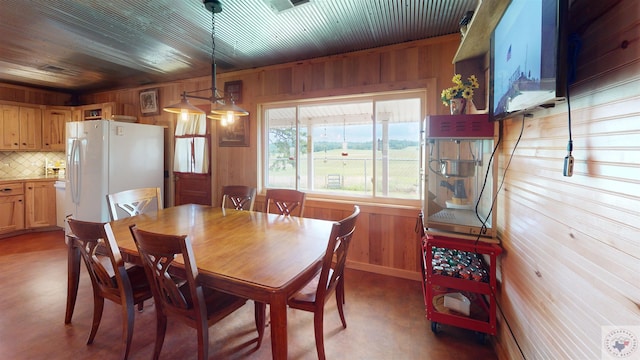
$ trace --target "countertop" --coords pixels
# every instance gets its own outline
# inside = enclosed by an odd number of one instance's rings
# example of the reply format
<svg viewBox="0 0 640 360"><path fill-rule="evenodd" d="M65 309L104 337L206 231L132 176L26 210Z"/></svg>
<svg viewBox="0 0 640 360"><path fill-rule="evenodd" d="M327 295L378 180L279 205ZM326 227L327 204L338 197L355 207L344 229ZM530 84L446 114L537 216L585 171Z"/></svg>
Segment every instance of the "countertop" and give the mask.
<svg viewBox="0 0 640 360"><path fill-rule="evenodd" d="M4 182L25 181L45 181L58 180L62 181L66 180L63 178L59 178L58 175L34 175L32 176L12 176L0 177L0 182Z"/></svg>

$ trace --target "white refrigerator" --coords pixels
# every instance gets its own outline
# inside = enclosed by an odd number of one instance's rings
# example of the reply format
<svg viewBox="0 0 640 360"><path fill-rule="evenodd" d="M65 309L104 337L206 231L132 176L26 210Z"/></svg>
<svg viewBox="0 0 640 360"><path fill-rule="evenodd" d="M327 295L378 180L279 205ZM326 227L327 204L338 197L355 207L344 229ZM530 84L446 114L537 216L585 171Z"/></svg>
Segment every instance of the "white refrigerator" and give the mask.
<svg viewBox="0 0 640 360"><path fill-rule="evenodd" d="M66 176L65 215L70 215L79 220L99 222L110 221L106 198L107 194L135 188L150 187L164 188L164 128L160 126L104 120L90 120L92 121L70 122L66 124L66 157L67 163Z"/></svg>

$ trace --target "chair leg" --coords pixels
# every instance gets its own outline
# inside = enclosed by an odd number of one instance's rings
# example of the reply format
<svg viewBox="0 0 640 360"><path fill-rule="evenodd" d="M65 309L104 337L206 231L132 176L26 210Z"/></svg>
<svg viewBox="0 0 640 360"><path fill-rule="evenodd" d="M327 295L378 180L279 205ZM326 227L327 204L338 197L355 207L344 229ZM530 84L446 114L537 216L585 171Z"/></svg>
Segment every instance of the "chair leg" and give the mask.
<svg viewBox="0 0 640 360"><path fill-rule="evenodd" d="M208 325L205 318L203 323L198 327L198 360L208 360L208 349L209 345L208 336Z"/></svg>
<svg viewBox="0 0 640 360"><path fill-rule="evenodd" d="M157 319L156 338L153 359L158 360L163 344L165 336L167 324L167 317L160 314L160 310L156 307L157 315Z"/></svg>
<svg viewBox="0 0 640 360"><path fill-rule="evenodd" d="M125 360L129 357L128 356L132 339L134 327L134 318L133 303L128 303L122 304L121 309L123 319L123 336L122 340L123 352L122 359Z"/></svg>
<svg viewBox="0 0 640 360"><path fill-rule="evenodd" d="M344 287L339 285L341 284L339 282L336 288L336 301L339 314L342 324L343 328L347 328L346 320L344 315L344 311L343 307L344 303Z"/></svg>
<svg viewBox="0 0 640 360"><path fill-rule="evenodd" d="M317 310L314 314L314 332L318 357L319 360L325 360L325 352L323 338L323 309Z"/></svg>
<svg viewBox="0 0 640 360"><path fill-rule="evenodd" d="M92 344L100 324L103 311L104 303L104 298L94 293L94 309L92 325L87 343L88 344Z"/></svg>
<svg viewBox="0 0 640 360"><path fill-rule="evenodd" d="M265 322L266 316L266 304L261 302L254 301L255 322L258 333L257 348L260 348L264 333L266 321Z"/></svg>
<svg viewBox="0 0 640 360"><path fill-rule="evenodd" d="M79 282L81 257L79 249L69 243L68 248L68 273L67 296L65 319L65 324L70 324L76 302ZM71 242L71 238L67 238L67 241Z"/></svg>

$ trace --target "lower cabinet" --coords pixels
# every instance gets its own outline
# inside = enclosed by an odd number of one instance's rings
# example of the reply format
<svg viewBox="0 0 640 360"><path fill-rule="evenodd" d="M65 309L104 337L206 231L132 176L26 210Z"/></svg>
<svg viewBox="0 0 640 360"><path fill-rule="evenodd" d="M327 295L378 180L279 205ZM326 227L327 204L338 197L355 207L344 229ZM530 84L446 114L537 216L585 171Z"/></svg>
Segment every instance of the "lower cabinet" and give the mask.
<svg viewBox="0 0 640 360"><path fill-rule="evenodd" d="M56 200L55 195L54 180L49 181L29 181L25 183L25 206L26 228L30 229L35 228L56 226Z"/></svg>
<svg viewBox="0 0 640 360"><path fill-rule="evenodd" d="M25 227L25 212L24 189L24 184L21 182L14 182L12 183L4 183L0 184L0 234L8 233L23 230Z"/></svg>

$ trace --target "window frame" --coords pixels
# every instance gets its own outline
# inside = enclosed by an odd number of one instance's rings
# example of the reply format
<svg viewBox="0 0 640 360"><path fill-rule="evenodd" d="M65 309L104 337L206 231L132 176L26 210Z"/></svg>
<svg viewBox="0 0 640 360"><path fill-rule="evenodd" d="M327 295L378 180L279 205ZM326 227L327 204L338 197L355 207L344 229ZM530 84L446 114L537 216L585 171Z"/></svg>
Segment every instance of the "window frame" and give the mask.
<svg viewBox="0 0 640 360"><path fill-rule="evenodd" d="M371 124L373 146L372 155L376 152L377 145L375 140L378 136L376 128L380 123L376 117L376 103L381 101L400 100L414 98L420 98L420 113L418 125L422 133L423 122L427 113L427 88L417 88L412 89L384 92L376 92L353 95L299 99L294 99L283 101L272 101L258 104L258 124L259 128L258 151L258 172L259 176L258 183L261 195L270 187L266 187L268 174L267 164L268 158L269 130L265 114L269 109L291 107L295 109L297 119L300 106L331 104L359 101L369 101L373 103L372 109L373 117ZM333 201L337 200L350 202L355 201L362 203L397 205L419 207L423 196L423 174L424 168L423 159L424 143L423 136L418 136L419 143L418 168L420 179L418 193L418 198L411 199L383 196L379 195L376 189L377 183L377 163L381 159L375 154L372 159L373 167L371 175L374 189L371 196L363 195L319 192L311 190L302 190L307 192L307 198L320 201L327 200ZM300 163L295 161L295 189L300 189ZM300 140L300 127L299 120L294 124L296 135L296 154L299 154Z"/></svg>

